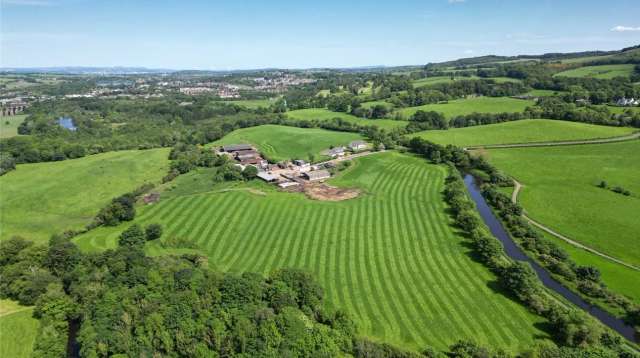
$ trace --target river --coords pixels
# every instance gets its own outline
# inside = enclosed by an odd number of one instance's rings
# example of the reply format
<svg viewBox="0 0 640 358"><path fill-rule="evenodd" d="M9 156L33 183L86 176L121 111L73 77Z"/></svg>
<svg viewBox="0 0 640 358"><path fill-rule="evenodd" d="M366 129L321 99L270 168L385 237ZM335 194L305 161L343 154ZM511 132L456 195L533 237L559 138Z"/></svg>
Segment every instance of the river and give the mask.
<svg viewBox="0 0 640 358"><path fill-rule="evenodd" d="M638 343L639 339L636 335L634 327L627 324L621 319L616 317L596 306L590 304L583 299L577 294L572 291L553 278L542 266L525 254L523 250L515 243L494 214L482 195L472 175L467 174L464 178L465 185L472 199L475 203L481 217L484 222L489 228L492 234L501 241L504 247L506 254L511 258L518 261L525 261L531 264L537 275L542 282L544 286L556 292L597 319L605 325L614 330L627 339L632 342Z"/></svg>

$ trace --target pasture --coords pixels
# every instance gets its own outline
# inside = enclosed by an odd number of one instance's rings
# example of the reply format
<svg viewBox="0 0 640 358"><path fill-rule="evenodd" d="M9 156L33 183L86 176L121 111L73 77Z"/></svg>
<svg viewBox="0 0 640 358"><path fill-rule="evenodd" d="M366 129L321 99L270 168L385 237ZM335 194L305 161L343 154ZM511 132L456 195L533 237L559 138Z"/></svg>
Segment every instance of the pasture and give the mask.
<svg viewBox="0 0 640 358"><path fill-rule="evenodd" d="M640 204L640 141L634 141L606 144L537 148L494 149L486 151L489 161L496 166L525 185L518 199L531 218L572 239L634 265L640 266L639 220ZM632 192L632 196L625 196L597 186L603 179L611 187L620 186Z"/></svg>
<svg viewBox="0 0 640 358"><path fill-rule="evenodd" d="M16 170L8 173L0 178L0 239L6 239L16 234L35 241L48 240L51 234L58 233L68 229L81 229L90 222L97 212L113 198L137 188L146 182L158 182L168 171L168 148L140 151L126 151L112 152L57 162L18 165Z"/></svg>
<svg viewBox="0 0 640 358"><path fill-rule="evenodd" d="M316 160L323 158L320 153L332 146L347 145L354 140L363 139L360 135L355 133L332 131L316 128L302 128L274 125L265 125L261 126L239 129L228 134L221 139L207 146L215 146L233 144L254 144L267 159L275 162L292 159L304 159L311 160L310 155Z"/></svg>
<svg viewBox="0 0 640 358"><path fill-rule="evenodd" d="M523 120L494 124L460 128L451 128L447 130L431 130L410 134L411 137L418 136L438 144L451 144L463 147L477 145L506 144L577 140L613 137L633 133L635 129L626 127L615 127L603 126L574 122L540 119L527 119Z"/></svg>
<svg viewBox="0 0 640 358"><path fill-rule="evenodd" d="M268 108L272 105L275 104L277 99L259 99L255 100L227 100L223 102L226 104L235 105L246 108L251 109L264 108Z"/></svg>
<svg viewBox="0 0 640 358"><path fill-rule="evenodd" d="M157 221L165 226L164 240L174 237L183 238L200 247L209 257L209 264L219 270L259 272L265 274L279 267L295 267L310 270L323 286L330 306L345 309L357 320L360 334L412 348L422 348L426 343L442 348L464 337L511 350L523 347L544 334L534 326L538 319L521 306L493 288L494 276L469 256L469 249L450 224L441 195L446 168L427 164L423 159L388 151L357 159L351 167L330 183L337 186L360 188L363 192L359 198L340 202L313 201L298 193L281 192L261 182L239 184L231 190L188 193L161 199L158 204L142 207L136 222L143 225ZM99 228L74 239L86 250L100 250L114 245L119 234L127 225L114 228ZM188 185L198 179L192 177L183 183Z"/></svg>
<svg viewBox="0 0 640 358"><path fill-rule="evenodd" d="M13 137L18 135L17 130L18 126L23 122L27 115L16 115L14 116L0 116L0 138L6 138Z"/></svg>
<svg viewBox="0 0 640 358"><path fill-rule="evenodd" d="M376 126L382 129L390 130L396 128L406 127L408 123L407 121L402 121L387 119L369 119L357 117L347 113L338 112L334 112L327 109L318 108L295 110L286 113L290 119L299 120L319 120L317 121L331 120L335 118L339 118L345 121L361 126Z"/></svg>
<svg viewBox="0 0 640 358"><path fill-rule="evenodd" d="M31 356L32 351L39 325L38 320L32 317L33 311L33 307L23 307L12 301L8 300L0 300L0 357L23 358L27 358Z"/></svg>
<svg viewBox="0 0 640 358"><path fill-rule="evenodd" d="M622 64L620 65L611 65L589 66L581 67L565 71L558 73L553 76L578 77L584 77L602 79L611 79L617 77L628 77L634 72L634 64Z"/></svg>
<svg viewBox="0 0 640 358"><path fill-rule="evenodd" d="M506 97L476 97L467 99L453 100L447 103L431 104L421 106L404 108L399 110L402 115L407 118L419 110L441 112L448 118L475 113L500 113L507 112L511 113L518 112L522 112L528 107L534 105L533 101L517 99Z"/></svg>

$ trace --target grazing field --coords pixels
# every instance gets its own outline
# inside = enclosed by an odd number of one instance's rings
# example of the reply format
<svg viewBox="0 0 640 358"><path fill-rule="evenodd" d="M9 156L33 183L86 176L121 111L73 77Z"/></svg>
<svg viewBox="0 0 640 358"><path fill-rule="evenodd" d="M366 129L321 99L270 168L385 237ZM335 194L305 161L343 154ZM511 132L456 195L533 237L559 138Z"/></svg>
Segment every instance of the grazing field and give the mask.
<svg viewBox="0 0 640 358"><path fill-rule="evenodd" d="M477 97L475 98L455 100L446 103L432 104L414 107L410 107L398 110L407 118L414 114L417 110L430 111L442 112L448 119L457 116L471 114L475 112L480 113L484 113L523 112L529 106L535 105L533 101L517 99L506 97Z"/></svg>
<svg viewBox="0 0 640 358"><path fill-rule="evenodd" d="M629 77L634 71L634 64L622 64L620 65L612 65L590 66L582 67L557 73L555 76L575 77L586 77L602 79L611 79L617 77Z"/></svg>
<svg viewBox="0 0 640 358"><path fill-rule="evenodd" d="M207 253L210 265L220 270L261 272L265 274L279 267L296 267L310 270L323 286L331 306L347 310L357 321L361 334L412 348L423 348L426 343L442 348L464 337L511 350L524 347L538 337L547 336L533 325L539 320L518 304L492 288L495 277L469 256L469 249L450 224L441 195L446 168L427 164L421 159L389 151L360 158L340 177L332 180L332 185L360 188L364 193L356 199L339 202L312 201L301 194L280 192L264 183L254 182L230 190L178 196L161 200L158 204L142 208L136 221L142 224L159 222L164 224L166 233L162 240L173 237L183 238L195 243ZM126 225L115 228L101 228L75 238L85 249L98 250L113 245Z"/></svg>
<svg viewBox="0 0 640 358"><path fill-rule="evenodd" d="M402 121L387 119L369 119L361 118L345 113L329 111L328 109L315 108L311 109L307 109L295 110L287 112L287 116L292 119L299 120L330 120L335 118L339 118L345 121L361 126L376 126L382 129L390 130L396 128L406 127L408 123L407 121Z"/></svg>
<svg viewBox="0 0 640 358"><path fill-rule="evenodd" d="M243 107L251 109L256 109L262 107L267 108L276 103L276 99L261 99L257 100L228 100L223 103L237 105Z"/></svg>
<svg viewBox="0 0 640 358"><path fill-rule="evenodd" d="M432 130L415 133L409 136L419 136L432 142L445 145L450 144L463 147L475 145L508 144L538 142L577 140L613 137L633 133L634 128L601 126L574 122L540 119L522 120L488 125L460 128L453 128L446 130Z"/></svg>
<svg viewBox="0 0 640 358"><path fill-rule="evenodd" d="M554 242L565 250L573 261L580 265L597 267L600 271L602 280L610 290L624 295L640 304L640 285L628 284L631 282L640 282L640 271L631 269L571 245L564 241L547 234L546 237Z"/></svg>
<svg viewBox="0 0 640 358"><path fill-rule="evenodd" d="M640 140L626 142L590 145L538 148L493 149L486 151L489 161L500 169L513 176L524 185L519 200L530 217L571 238L593 248L634 265L640 266L640 221L638 217L640 204ZM632 192L632 196L625 196L597 186L603 179L611 187L620 186Z"/></svg>
<svg viewBox="0 0 640 358"><path fill-rule="evenodd" d="M13 137L18 135L17 130L18 126L25 120L26 115L17 115L13 116L0 116L0 138L6 138Z"/></svg>
<svg viewBox="0 0 640 358"><path fill-rule="evenodd" d="M360 105L364 108L368 109L373 107L377 105L381 105L386 107L388 108L392 108L393 106L394 105L390 103L383 100L379 100L377 101L372 101L360 103L362 104Z"/></svg>
<svg viewBox="0 0 640 358"><path fill-rule="evenodd" d="M285 126L271 125L262 125L264 126L253 127L236 130L210 145L247 144L252 144L258 147L261 153L266 156L268 160L277 161L295 159L310 159L310 155L314 156L316 160L321 159L321 152L333 146L347 145L354 140L363 139L360 135L355 133L332 131L315 128L301 128Z"/></svg>
<svg viewBox="0 0 640 358"><path fill-rule="evenodd" d="M51 234L58 233L68 229L81 229L90 222L97 212L113 198L137 188L146 182L158 182L168 171L168 148L142 151L121 151L89 156L82 158L57 162L18 165L16 170L8 173L0 178L0 239L6 239L14 235L18 235L37 241L48 240Z"/></svg>
<svg viewBox="0 0 640 358"><path fill-rule="evenodd" d="M0 357L22 358L26 358L30 357L36 337L39 324L37 319L32 317L33 312L33 308L20 306L14 302L9 300L0 300Z"/></svg>
<svg viewBox="0 0 640 358"><path fill-rule="evenodd" d="M563 91L543 90L534 89L524 94L526 95L536 97L548 97L552 96L561 95Z"/></svg>

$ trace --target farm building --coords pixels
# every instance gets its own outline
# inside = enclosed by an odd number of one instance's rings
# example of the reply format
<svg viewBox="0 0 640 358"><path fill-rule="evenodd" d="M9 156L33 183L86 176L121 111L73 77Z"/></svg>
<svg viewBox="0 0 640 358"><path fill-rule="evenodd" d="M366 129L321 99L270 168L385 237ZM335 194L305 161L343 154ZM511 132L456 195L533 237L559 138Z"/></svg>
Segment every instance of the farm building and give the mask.
<svg viewBox="0 0 640 358"><path fill-rule="evenodd" d="M257 175L257 177L267 182L277 182L278 180L278 176L267 172L259 172Z"/></svg>
<svg viewBox="0 0 640 358"><path fill-rule="evenodd" d="M622 98L621 98L615 103L619 106L636 106L640 105L640 100L635 100L637 99L631 98L628 99L624 97Z"/></svg>
<svg viewBox="0 0 640 358"><path fill-rule="evenodd" d="M315 170L317 171L312 171L304 173L303 175L307 180L311 181L315 181L322 180L330 178L330 173L326 170Z"/></svg>
<svg viewBox="0 0 640 358"><path fill-rule="evenodd" d="M225 152L230 153L240 151L253 150L253 146L246 144L234 144L230 145L226 145L222 146L222 151Z"/></svg>
<svg viewBox="0 0 640 358"><path fill-rule="evenodd" d="M359 141L353 141L349 144L349 148L353 151L357 151L366 149L367 147L367 143L363 141L357 140Z"/></svg>
<svg viewBox="0 0 640 358"><path fill-rule="evenodd" d="M340 157L344 156L345 152L345 148L343 147L336 147L334 148L333 148L328 151L328 155L332 157L333 158Z"/></svg>

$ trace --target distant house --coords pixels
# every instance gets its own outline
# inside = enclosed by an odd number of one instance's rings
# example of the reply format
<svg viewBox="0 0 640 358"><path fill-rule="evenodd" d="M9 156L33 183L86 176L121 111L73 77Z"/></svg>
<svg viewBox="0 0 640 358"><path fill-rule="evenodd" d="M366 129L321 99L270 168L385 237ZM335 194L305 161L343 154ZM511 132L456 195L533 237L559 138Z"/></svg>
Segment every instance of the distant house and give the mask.
<svg viewBox="0 0 640 358"><path fill-rule="evenodd" d="M326 170L315 170L317 171L312 171L304 173L303 175L307 180L312 181L317 181L327 179L331 177L330 173Z"/></svg>
<svg viewBox="0 0 640 358"><path fill-rule="evenodd" d="M357 140L359 141L353 141L349 144L349 148L353 151L357 151L366 149L367 147L367 143L363 141Z"/></svg>
<svg viewBox="0 0 640 358"><path fill-rule="evenodd" d="M277 182L278 180L278 176L276 175L271 174L267 172L259 172L257 175L257 177L267 182Z"/></svg>
<svg viewBox="0 0 640 358"><path fill-rule="evenodd" d="M254 150L252 146L247 144L233 144L231 145L223 145L222 147L222 151L225 152L230 153L238 151Z"/></svg>
<svg viewBox="0 0 640 358"><path fill-rule="evenodd" d="M628 98L622 97L624 98L621 98L615 103L619 106L636 106L640 105L640 100L639 100L632 98L626 99Z"/></svg>
<svg viewBox="0 0 640 358"><path fill-rule="evenodd" d="M342 147L337 147L333 148L328 151L328 155L332 157L333 158L340 157L344 156L345 152L345 148L341 146Z"/></svg>

